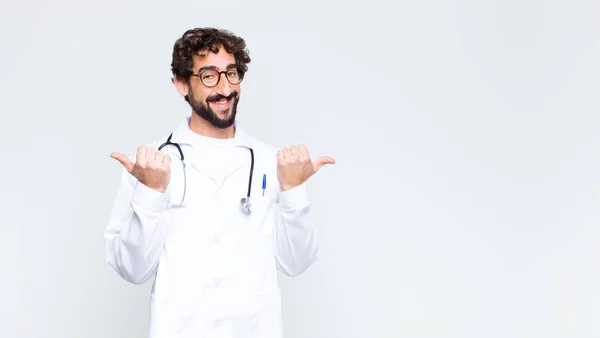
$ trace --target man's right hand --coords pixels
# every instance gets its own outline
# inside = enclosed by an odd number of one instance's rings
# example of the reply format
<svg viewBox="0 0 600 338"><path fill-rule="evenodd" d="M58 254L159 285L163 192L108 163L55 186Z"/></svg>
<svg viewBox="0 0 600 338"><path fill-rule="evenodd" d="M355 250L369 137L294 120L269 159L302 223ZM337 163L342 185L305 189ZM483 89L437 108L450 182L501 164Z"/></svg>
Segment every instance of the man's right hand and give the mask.
<svg viewBox="0 0 600 338"><path fill-rule="evenodd" d="M135 164L130 161L126 155L116 152L111 153L110 157L119 161L129 173L138 179L138 181L150 188L160 192L164 193L170 181L170 165L171 161L170 156L150 147L141 146L137 149L136 156L136 160Z"/></svg>

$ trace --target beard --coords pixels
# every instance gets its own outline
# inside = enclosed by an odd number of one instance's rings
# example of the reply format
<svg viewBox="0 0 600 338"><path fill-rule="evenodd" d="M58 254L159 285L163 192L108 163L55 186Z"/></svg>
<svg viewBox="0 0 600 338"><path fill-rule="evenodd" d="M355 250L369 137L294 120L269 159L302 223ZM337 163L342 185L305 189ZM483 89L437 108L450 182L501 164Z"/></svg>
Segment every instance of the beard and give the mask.
<svg viewBox="0 0 600 338"><path fill-rule="evenodd" d="M205 102L197 101L191 94L188 96L190 105L194 112L217 128L224 129L229 127L234 124L237 112L237 105L239 101L238 92L234 91L227 97L218 94L207 97ZM213 101L217 101L221 99L233 99L234 101L230 107L220 113L226 113L228 109L231 111L227 119L220 118L210 106L209 103Z"/></svg>

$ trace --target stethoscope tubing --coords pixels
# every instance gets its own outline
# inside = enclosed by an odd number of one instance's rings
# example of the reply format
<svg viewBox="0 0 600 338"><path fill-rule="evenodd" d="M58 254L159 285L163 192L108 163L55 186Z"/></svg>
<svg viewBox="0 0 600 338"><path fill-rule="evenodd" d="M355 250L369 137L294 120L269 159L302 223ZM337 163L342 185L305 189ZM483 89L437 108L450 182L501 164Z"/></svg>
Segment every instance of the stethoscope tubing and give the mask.
<svg viewBox="0 0 600 338"><path fill-rule="evenodd" d="M251 210L250 200L252 183L254 166L254 153L252 147L242 146L250 150L251 160L251 165L249 175L247 193L246 198L241 198L241 206L245 213L250 214ZM159 146L158 150L162 150L165 146L172 145L176 147L179 153L181 162L182 162L184 175L184 189L182 198L181 202L178 206L183 206L186 194L187 184L187 180L185 159L184 154L179 144L171 141L173 134L171 133L165 142Z"/></svg>

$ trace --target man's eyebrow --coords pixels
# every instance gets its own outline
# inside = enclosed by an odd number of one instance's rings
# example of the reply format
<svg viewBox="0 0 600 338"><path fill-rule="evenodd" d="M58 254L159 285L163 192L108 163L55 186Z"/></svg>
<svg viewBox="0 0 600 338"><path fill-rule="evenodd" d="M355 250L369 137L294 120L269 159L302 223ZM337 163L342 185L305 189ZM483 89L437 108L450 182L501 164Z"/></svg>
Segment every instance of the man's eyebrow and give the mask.
<svg viewBox="0 0 600 338"><path fill-rule="evenodd" d="M201 67L198 71L198 73L200 73L207 70L219 70L216 66L210 65L209 66L205 66ZM237 64L231 63L233 64L229 64L226 66L226 70L231 70L229 69L237 68Z"/></svg>
<svg viewBox="0 0 600 338"><path fill-rule="evenodd" d="M207 70L218 70L216 66L205 66L201 67L198 71L198 73L200 73Z"/></svg>

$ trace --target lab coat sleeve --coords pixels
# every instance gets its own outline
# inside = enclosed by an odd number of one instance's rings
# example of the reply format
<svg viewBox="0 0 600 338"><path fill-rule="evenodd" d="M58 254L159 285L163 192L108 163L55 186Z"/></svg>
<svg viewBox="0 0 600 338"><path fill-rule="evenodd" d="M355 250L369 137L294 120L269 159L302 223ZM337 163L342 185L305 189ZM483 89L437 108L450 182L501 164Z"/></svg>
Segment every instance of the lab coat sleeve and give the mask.
<svg viewBox="0 0 600 338"><path fill-rule="evenodd" d="M151 278L156 272L166 238L170 221L167 211L169 198L166 193L161 193L148 187L141 183L133 176L124 170L110 217L105 233L105 253L108 264L125 280L134 284L142 284Z"/></svg>
<svg viewBox="0 0 600 338"><path fill-rule="evenodd" d="M276 244L275 256L278 270L289 276L298 276L311 266L317 260L319 253L319 243L314 223L311 218L311 205L308 197L306 183L301 185L287 191L280 192L278 208L278 214L274 232L274 236Z"/></svg>

